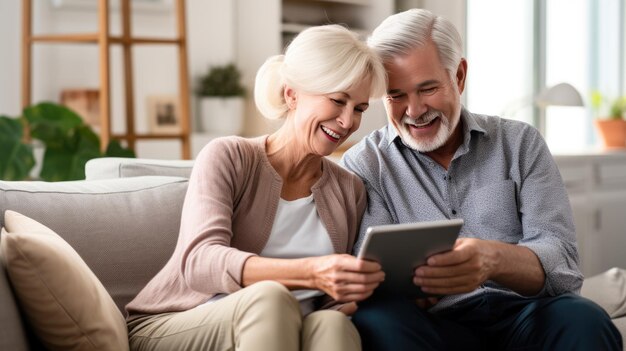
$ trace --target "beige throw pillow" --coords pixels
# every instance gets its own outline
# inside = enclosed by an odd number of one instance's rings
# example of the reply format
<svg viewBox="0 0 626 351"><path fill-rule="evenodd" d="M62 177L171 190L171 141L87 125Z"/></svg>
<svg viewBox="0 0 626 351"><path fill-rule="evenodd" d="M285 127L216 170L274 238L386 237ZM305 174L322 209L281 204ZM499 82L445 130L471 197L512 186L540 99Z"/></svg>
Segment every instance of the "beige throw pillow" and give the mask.
<svg viewBox="0 0 626 351"><path fill-rule="evenodd" d="M595 302L599 305L604 308L611 318L618 318L626 315L626 270L614 267L600 274L585 279L581 291L581 295Z"/></svg>
<svg viewBox="0 0 626 351"><path fill-rule="evenodd" d="M108 293L98 279L72 247L49 228L27 217L12 211L5 211L5 226L2 230L0 244L5 266L19 302L30 324L41 341L51 350L129 350L128 339L125 320Z"/></svg>

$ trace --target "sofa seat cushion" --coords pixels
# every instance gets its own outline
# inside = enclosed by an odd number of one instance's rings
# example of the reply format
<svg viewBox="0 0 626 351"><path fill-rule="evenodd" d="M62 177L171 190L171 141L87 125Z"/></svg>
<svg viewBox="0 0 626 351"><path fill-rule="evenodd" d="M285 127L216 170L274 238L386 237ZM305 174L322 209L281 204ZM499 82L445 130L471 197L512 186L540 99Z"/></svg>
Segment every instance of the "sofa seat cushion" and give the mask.
<svg viewBox="0 0 626 351"><path fill-rule="evenodd" d="M2 228L0 246L5 266L20 304L30 324L41 341L50 350L100 350L123 351L129 349L126 325L124 318L107 292L100 282L81 258L62 238L45 226L16 212L5 211L5 227Z"/></svg>
<svg viewBox="0 0 626 351"><path fill-rule="evenodd" d="M129 178L91 181L49 182L12 182L0 181L0 214L7 210L16 211L45 225L64 239L83 259L107 290L120 310L130 301L165 264L173 252L178 236L181 212L188 181L184 178L148 176ZM2 214L0 216L0 226L4 226Z"/></svg>

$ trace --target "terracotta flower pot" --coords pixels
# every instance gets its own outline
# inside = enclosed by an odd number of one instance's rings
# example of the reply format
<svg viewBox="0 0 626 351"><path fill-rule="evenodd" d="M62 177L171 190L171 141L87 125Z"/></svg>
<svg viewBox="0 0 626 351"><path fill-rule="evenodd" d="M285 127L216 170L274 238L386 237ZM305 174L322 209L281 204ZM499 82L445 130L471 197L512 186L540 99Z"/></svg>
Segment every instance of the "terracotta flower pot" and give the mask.
<svg viewBox="0 0 626 351"><path fill-rule="evenodd" d="M597 127L605 148L626 148L626 120L619 120L607 119L605 120L594 120L596 127Z"/></svg>

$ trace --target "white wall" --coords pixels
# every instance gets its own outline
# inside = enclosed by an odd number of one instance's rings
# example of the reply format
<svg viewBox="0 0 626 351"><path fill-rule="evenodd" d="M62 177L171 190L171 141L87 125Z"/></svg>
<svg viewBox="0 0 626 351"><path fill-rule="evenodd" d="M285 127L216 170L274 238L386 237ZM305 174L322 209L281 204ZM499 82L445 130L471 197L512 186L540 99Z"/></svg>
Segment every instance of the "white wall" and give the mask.
<svg viewBox="0 0 626 351"><path fill-rule="evenodd" d="M427 9L438 15L445 17L452 22L460 33L464 44L466 40L466 0L419 0L420 7Z"/></svg>
<svg viewBox="0 0 626 351"><path fill-rule="evenodd" d="M20 75L19 71L20 63L20 24L18 17L21 2L17 1L0 1L0 48L2 48L2 54L0 54L0 115L8 115L13 116L19 114L21 109L20 106L21 95L20 90Z"/></svg>

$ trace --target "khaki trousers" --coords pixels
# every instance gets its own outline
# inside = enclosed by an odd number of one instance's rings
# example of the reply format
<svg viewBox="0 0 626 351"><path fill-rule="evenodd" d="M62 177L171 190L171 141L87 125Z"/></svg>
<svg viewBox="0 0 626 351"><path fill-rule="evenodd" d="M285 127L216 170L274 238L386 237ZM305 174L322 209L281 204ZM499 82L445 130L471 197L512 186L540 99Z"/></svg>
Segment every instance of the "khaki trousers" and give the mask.
<svg viewBox="0 0 626 351"><path fill-rule="evenodd" d="M224 350L259 351L334 351L361 351L361 345L358 333L349 319L341 312L328 310L316 311L302 318L298 302L284 286L275 282L268 281L254 284L213 303L196 307L187 311L147 316L128 322L130 349L135 351L161 350L165 351L182 350L203 350L220 351Z"/></svg>

